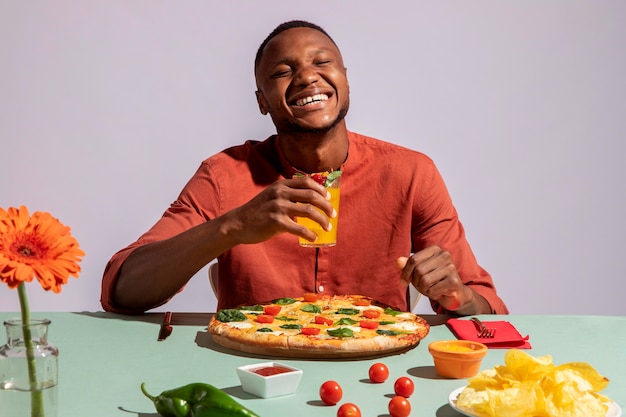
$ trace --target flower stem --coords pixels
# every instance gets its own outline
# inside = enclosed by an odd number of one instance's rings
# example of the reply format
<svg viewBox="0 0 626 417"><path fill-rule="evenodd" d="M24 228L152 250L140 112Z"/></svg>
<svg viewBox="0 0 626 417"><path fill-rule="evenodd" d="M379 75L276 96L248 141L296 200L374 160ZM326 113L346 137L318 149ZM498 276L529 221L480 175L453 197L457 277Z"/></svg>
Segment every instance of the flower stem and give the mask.
<svg viewBox="0 0 626 417"><path fill-rule="evenodd" d="M18 287L18 293L21 310L22 327L28 367L29 380L31 396L31 417L44 417L43 396L42 390L38 389L36 364L34 352L34 348L30 324L30 313L25 284L23 281Z"/></svg>

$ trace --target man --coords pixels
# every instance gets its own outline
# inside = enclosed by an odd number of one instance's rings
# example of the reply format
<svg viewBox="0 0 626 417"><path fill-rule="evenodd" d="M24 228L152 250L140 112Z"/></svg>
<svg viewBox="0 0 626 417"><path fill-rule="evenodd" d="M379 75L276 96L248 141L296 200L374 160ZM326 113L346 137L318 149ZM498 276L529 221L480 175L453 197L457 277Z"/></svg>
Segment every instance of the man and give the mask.
<svg viewBox="0 0 626 417"><path fill-rule="evenodd" d="M421 153L348 131L344 120L349 108L349 86L341 53L329 35L319 26L303 21L291 21L278 26L260 46L255 60L256 96L260 112L271 117L278 133L261 142L249 141L206 159L162 218L136 242L114 255L107 265L103 279L102 304L105 310L136 314L162 304L176 294L198 270L217 258L219 267L218 309L257 303L281 297L297 297L306 292L329 294L364 294L398 309L408 310L408 283L430 298L434 311L461 315L508 312L504 302L498 297L490 275L477 264L444 183L432 161ZM296 223L295 217L309 217L328 230L330 217L335 216L327 190L309 177L293 177L296 172L313 173L340 169L342 173L337 245L333 247L303 248L298 245L298 236L314 241L317 235Z"/></svg>

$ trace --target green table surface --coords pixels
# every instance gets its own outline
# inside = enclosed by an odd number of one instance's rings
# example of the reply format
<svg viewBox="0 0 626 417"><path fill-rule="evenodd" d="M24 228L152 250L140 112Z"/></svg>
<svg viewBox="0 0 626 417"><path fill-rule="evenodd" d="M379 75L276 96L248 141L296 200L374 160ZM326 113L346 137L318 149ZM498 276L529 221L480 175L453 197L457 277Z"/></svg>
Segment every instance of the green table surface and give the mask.
<svg viewBox="0 0 626 417"><path fill-rule="evenodd" d="M205 382L220 388L246 406L264 417L298 416L335 417L339 406L325 406L318 397L319 386L330 378L342 384L344 396L341 402L352 402L360 406L363 416L388 417L387 404L393 394L393 383L399 376L410 376L415 384L415 393L410 398L413 416L461 416L447 404L450 392L467 384L465 379L443 379L436 374L427 346L431 341L455 338L445 324L446 316L424 315L431 325L430 333L417 347L408 351L383 357L353 360L308 360L278 359L231 351L214 344L206 330L211 313L173 313L173 333L165 341L156 341L163 313L127 316L98 312L56 313L34 313L32 318L49 318L52 322L49 331L49 341L59 347L59 417L158 417L152 404L140 391L140 383L146 382L148 390L153 393L194 382ZM610 316L478 316L488 320L508 320L524 335L529 334L532 349L526 351L534 356L551 355L556 364L577 361L588 362L611 381L603 392L624 409L626 405L626 317ZM304 370L303 377L296 394L266 399L258 398L243 391L236 373L236 367L270 360L282 362ZM374 384L369 381L368 370L372 363L385 362L391 372L386 383ZM490 349L482 364L481 370L503 364L504 349ZM17 313L0 312L0 321L18 317ZM5 338L0 335L0 344L5 344Z"/></svg>

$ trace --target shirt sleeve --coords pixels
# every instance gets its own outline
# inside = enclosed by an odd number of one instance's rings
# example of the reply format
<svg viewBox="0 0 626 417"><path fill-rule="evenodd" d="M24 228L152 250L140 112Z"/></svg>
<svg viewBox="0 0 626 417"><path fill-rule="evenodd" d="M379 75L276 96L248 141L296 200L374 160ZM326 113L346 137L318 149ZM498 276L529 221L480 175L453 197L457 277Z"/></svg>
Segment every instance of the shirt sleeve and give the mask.
<svg viewBox="0 0 626 417"><path fill-rule="evenodd" d="M463 282L487 300L493 314L508 314L508 310L504 302L498 295L491 275L479 265L466 238L464 230L445 184L433 162L423 177L424 181L420 185L420 191L414 200L413 212L415 221L412 229L413 249L416 252L429 246L436 245L450 253L458 273ZM431 300L432 309L438 313L449 313L435 301Z"/></svg>
<svg viewBox="0 0 626 417"><path fill-rule="evenodd" d="M162 216L149 230L128 246L114 254L108 262L104 270L101 289L101 304L104 310L125 314L136 314L144 312L125 309L115 305L113 298L113 289L123 264L133 251L139 247L152 242L165 240L206 221L215 216L219 207L219 179L211 175L210 164L205 160L182 190L177 200L172 203ZM215 192L210 191L213 186Z"/></svg>

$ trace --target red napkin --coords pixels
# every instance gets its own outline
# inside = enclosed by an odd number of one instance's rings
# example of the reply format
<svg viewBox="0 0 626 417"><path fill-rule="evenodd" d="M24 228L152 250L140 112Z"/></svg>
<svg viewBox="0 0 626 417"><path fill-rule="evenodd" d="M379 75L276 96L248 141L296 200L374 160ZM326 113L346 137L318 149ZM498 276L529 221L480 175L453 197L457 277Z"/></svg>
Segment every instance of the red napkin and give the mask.
<svg viewBox="0 0 626 417"><path fill-rule="evenodd" d="M493 338L481 338L477 337L477 328L475 324L468 319L462 319L452 318L447 320L447 325L459 339L468 340L479 342L484 344L490 348L504 348L531 349L530 343L528 342L529 336L522 336L514 326L508 321L483 321L485 326L497 329Z"/></svg>

